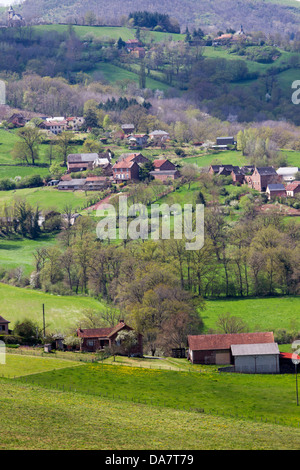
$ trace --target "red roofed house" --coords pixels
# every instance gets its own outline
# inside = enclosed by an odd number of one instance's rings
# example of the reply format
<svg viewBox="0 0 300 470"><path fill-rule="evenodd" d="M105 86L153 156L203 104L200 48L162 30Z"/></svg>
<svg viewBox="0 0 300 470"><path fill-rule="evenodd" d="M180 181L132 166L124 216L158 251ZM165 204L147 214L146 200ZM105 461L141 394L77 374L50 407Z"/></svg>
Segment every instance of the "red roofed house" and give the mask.
<svg viewBox="0 0 300 470"><path fill-rule="evenodd" d="M286 195L289 197L294 197L296 193L297 194L300 193L300 181L295 181L288 184L287 185L285 189L286 189Z"/></svg>
<svg viewBox="0 0 300 470"><path fill-rule="evenodd" d="M176 167L173 163L166 159L157 159L153 161L154 170L156 171L175 170L176 168Z"/></svg>
<svg viewBox="0 0 300 470"><path fill-rule="evenodd" d="M198 335L192 335L188 336L188 340L189 350L188 357L191 362L195 364L233 364L233 358L231 348L232 345L260 344L269 343L274 343L274 337L272 332L259 332L257 333L222 334Z"/></svg>
<svg viewBox="0 0 300 470"><path fill-rule="evenodd" d="M8 326L10 322L6 320L1 316L0 317L0 334L9 334L10 332L9 328L8 327Z"/></svg>
<svg viewBox="0 0 300 470"><path fill-rule="evenodd" d="M166 181L168 179L174 179L179 178L180 174L176 167L173 163L166 159L158 159L153 161L153 163L154 171L151 171L150 174L154 179L158 179L162 181Z"/></svg>
<svg viewBox="0 0 300 470"><path fill-rule="evenodd" d="M113 174L113 179L116 181L138 180L139 178L139 166L137 162L124 159L114 164L112 168Z"/></svg>
<svg viewBox="0 0 300 470"><path fill-rule="evenodd" d="M110 347L115 344L119 332L124 330L127 331L133 331L133 329L129 326L122 320L120 320L119 324L114 327L104 328L83 329L79 328L77 331L77 335L81 340L80 351L93 352L103 349L106 347ZM143 356L143 338L141 334L138 334L138 341L136 345L131 349L131 354L139 355ZM122 345L120 345L121 350L122 352Z"/></svg>

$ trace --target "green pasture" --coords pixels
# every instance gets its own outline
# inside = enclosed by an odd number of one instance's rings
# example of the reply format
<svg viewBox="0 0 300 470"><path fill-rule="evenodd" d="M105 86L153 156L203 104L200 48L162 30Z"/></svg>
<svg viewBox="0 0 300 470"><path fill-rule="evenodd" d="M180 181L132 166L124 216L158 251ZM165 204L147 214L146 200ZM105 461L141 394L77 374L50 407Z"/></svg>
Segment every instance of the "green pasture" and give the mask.
<svg viewBox="0 0 300 470"><path fill-rule="evenodd" d="M5 284L0 283L1 315L11 322L10 327L12 330L17 320L23 320L29 318L42 326L43 322L42 311L44 303L45 312L46 326L49 331L65 331L71 328L76 328L79 321L83 318L84 312L89 310L96 311L103 310L106 305L93 298L86 296L62 296L50 294L28 288L19 288Z"/></svg>
<svg viewBox="0 0 300 470"><path fill-rule="evenodd" d="M241 318L245 321L252 332L257 331L273 331L279 329L285 329L289 330L293 328L300 328L300 319L299 315L300 307L300 297L285 297L234 299L210 300L206 302L206 308L201 314L206 330L212 328L216 328L216 321L220 315L228 313Z"/></svg>
<svg viewBox="0 0 300 470"><path fill-rule="evenodd" d="M35 240L18 237L11 239L9 238L0 240L0 265L2 269L9 271L20 267L25 275L29 275L34 269L34 257L33 255L34 251L38 249L49 248L53 246L57 243L56 237L53 235L43 234L39 239Z"/></svg>
<svg viewBox="0 0 300 470"><path fill-rule="evenodd" d="M119 365L102 363L90 363L79 366L60 369L54 367L44 372L39 371L26 376L26 384L30 383L46 389L75 390L81 394L89 394L98 396L101 402L101 396L126 402L139 402L148 405L154 405L161 408L202 410L217 415L243 417L247 420L284 423L290 426L298 426L300 418L300 411L296 407L295 382L293 374L287 374L269 375L220 373L216 366L191 367L185 371L179 371L158 369L156 365L152 368L139 366L140 359L136 361L136 366ZM24 382L24 377L20 376L15 380ZM19 356L20 369L23 357ZM38 361L44 358L34 358ZM186 358L181 361L187 363ZM154 363L159 360L153 359Z"/></svg>
<svg viewBox="0 0 300 470"><path fill-rule="evenodd" d="M7 353L5 357L5 364L0 364L0 376L11 378L21 376L23 377L32 374L47 372L48 371L70 367L70 361L66 360L49 357L43 357L23 356L21 357L17 355ZM73 368L75 366L72 364Z"/></svg>
<svg viewBox="0 0 300 470"><path fill-rule="evenodd" d="M298 450L300 434L299 429L267 423L249 422L243 419L229 418L205 414L200 414L196 411L185 411L107 399L102 397L72 392L44 389L40 387L20 384L13 380L3 379L0 385L0 409L1 417L0 450L119 450L123 451L134 450L228 450L232 449L249 450Z"/></svg>
<svg viewBox="0 0 300 470"><path fill-rule="evenodd" d="M13 179L16 177L20 177L23 178L27 176L38 175L42 176L40 177L45 177L49 176L49 170L47 167L27 166L22 166L0 165L0 179L6 178Z"/></svg>
<svg viewBox="0 0 300 470"><path fill-rule="evenodd" d="M7 204L11 204L16 200L22 200L26 199L27 202L36 207L36 206L41 210L56 210L60 212L63 212L65 205L70 205L74 211L79 211L88 206L90 200L96 195L100 195L98 192L90 191L86 192L82 191L65 191L59 190L54 187L45 186L37 188L28 188L5 191L0 191L0 206Z"/></svg>

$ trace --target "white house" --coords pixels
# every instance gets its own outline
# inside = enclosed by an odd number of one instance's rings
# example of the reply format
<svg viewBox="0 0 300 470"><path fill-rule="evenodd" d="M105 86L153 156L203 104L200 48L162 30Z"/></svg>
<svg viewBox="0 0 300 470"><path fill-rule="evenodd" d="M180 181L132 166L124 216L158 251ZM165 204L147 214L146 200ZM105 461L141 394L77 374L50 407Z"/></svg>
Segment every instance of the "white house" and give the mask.
<svg viewBox="0 0 300 470"><path fill-rule="evenodd" d="M281 167L277 169L277 174L282 177L283 181L288 182L294 181L296 177L296 175L299 171L299 168L297 167Z"/></svg>

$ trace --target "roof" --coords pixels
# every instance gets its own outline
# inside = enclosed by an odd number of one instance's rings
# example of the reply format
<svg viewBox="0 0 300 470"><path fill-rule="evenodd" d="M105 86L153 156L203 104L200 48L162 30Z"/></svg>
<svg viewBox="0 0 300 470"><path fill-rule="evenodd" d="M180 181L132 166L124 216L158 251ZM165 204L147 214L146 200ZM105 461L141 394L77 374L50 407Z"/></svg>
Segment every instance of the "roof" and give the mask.
<svg viewBox="0 0 300 470"><path fill-rule="evenodd" d="M154 176L163 175L173 175L179 173L179 171L177 170L163 170L161 171L151 171L150 174Z"/></svg>
<svg viewBox="0 0 300 470"><path fill-rule="evenodd" d="M5 324L3 323L7 324L11 322L6 320L5 320L1 315L0 318L0 324Z"/></svg>
<svg viewBox="0 0 300 470"><path fill-rule="evenodd" d="M294 181L288 184L287 185L285 189L287 190L285 191L290 191L294 190L300 185L300 181Z"/></svg>
<svg viewBox="0 0 300 470"><path fill-rule="evenodd" d="M155 168L159 168L160 167L166 162L168 162L168 160L166 159L157 159L153 161L153 164Z"/></svg>
<svg viewBox="0 0 300 470"><path fill-rule="evenodd" d="M125 159L115 163L113 166L114 169L118 168L123 169L125 169L130 168L136 164L136 165L138 164L134 161L132 161Z"/></svg>
<svg viewBox="0 0 300 470"><path fill-rule="evenodd" d="M258 343L254 344L242 344L232 345L231 347L231 351L233 356L238 356L259 355L266 355L275 354L279 355L279 351L278 344L276 343Z"/></svg>
<svg viewBox="0 0 300 470"><path fill-rule="evenodd" d="M257 332L255 333L247 333L225 334L199 335L192 335L188 336L188 342L190 350L215 350L230 349L231 345L236 344L245 344L268 343L274 343L274 337L272 332Z"/></svg>
<svg viewBox="0 0 300 470"><path fill-rule="evenodd" d="M67 158L68 162L71 163L72 163L93 162L98 159L98 153L82 153L78 154L69 154Z"/></svg>
<svg viewBox="0 0 300 470"><path fill-rule="evenodd" d="M267 190L268 188L269 190L270 191L285 191L285 186L282 184L268 184Z"/></svg>
<svg viewBox="0 0 300 470"><path fill-rule="evenodd" d="M272 167L256 167L257 172L261 175L273 175L273 174L277 175L277 174L276 170Z"/></svg>
<svg viewBox="0 0 300 470"><path fill-rule="evenodd" d="M160 135L158 136L163 135L169 135L166 131L160 130L155 130L149 133L151 134L148 135L152 136L151 135L153 136Z"/></svg>
<svg viewBox="0 0 300 470"><path fill-rule="evenodd" d="M125 322L121 320L115 327L102 328L84 329L78 329L76 334L80 337L85 338L108 338L112 336L125 327L132 329L132 328L125 324Z"/></svg>
<svg viewBox="0 0 300 470"><path fill-rule="evenodd" d="M69 186L84 185L86 179L71 179L73 180L66 181L62 181L57 185L60 186Z"/></svg>
<svg viewBox="0 0 300 470"><path fill-rule="evenodd" d="M292 175L298 172L299 170L299 168L297 167L281 167L277 169L277 174L282 175Z"/></svg>

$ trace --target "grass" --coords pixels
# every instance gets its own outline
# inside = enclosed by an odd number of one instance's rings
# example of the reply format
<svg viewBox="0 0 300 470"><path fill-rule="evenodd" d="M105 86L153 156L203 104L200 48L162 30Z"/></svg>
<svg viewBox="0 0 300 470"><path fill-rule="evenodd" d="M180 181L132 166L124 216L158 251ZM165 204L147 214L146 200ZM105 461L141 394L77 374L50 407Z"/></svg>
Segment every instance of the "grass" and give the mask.
<svg viewBox="0 0 300 470"><path fill-rule="evenodd" d="M242 299L232 299L212 300L206 301L206 309L201 313L206 329L215 328L219 315L228 313L241 318L246 322L249 327L250 331L273 331L279 329L285 329L289 330L292 326L298 325L300 327L299 319L300 301L300 297L289 297L260 298Z"/></svg>
<svg viewBox="0 0 300 470"><path fill-rule="evenodd" d="M21 321L26 318L29 318L42 326L43 319L42 314L42 306L45 305L45 314L46 326L49 331L65 331L71 328L75 329L82 318L86 310L98 311L105 308L104 304L91 297L77 296L63 296L55 295L25 288L20 288L0 283L1 315L10 321L10 327L12 330L17 319Z"/></svg>
<svg viewBox="0 0 300 470"><path fill-rule="evenodd" d="M12 354L6 354L5 363L0 365L0 375L4 377L11 378L28 376L28 375L46 372L48 371L70 367L70 361L67 360L43 357L22 356L22 357ZM73 368L75 366L72 364Z"/></svg>
<svg viewBox="0 0 300 470"><path fill-rule="evenodd" d="M22 178L26 176L37 175L37 174L41 176L41 177L45 177L49 175L49 171L48 168L44 167L28 166L24 166L1 165L0 168L0 179L6 178L13 179L17 176Z"/></svg>
<svg viewBox="0 0 300 470"><path fill-rule="evenodd" d="M264 375L219 373L216 366L200 366L200 370L191 366L189 370L181 371L157 369L156 364L151 368L139 367L101 363L91 363L67 367L67 361L62 361L62 368L58 368L54 358L45 363L46 358L35 358L7 355L9 373L9 362L13 364L17 382L32 384L50 390L57 389L61 390L76 391L81 394L93 395L119 401L154 405L161 408L202 410L217 415L241 417L252 421L256 420L283 423L289 426L299 426L300 412L296 407L295 394L295 380L293 374ZM37 368L36 373L32 372L35 364ZM187 359L182 359L183 364L187 364ZM46 367L46 371L41 371L42 367ZM155 363L159 361L154 359Z"/></svg>
<svg viewBox="0 0 300 470"><path fill-rule="evenodd" d="M277 425L251 423L236 419L219 417L171 409L165 409L137 404L120 402L94 396L49 390L5 380L1 381L0 396L1 430L0 450L117 450L192 450L253 449L270 450L282 449L298 450L300 437L299 430Z"/></svg>
<svg viewBox="0 0 300 470"><path fill-rule="evenodd" d="M7 270L14 269L18 267L22 268L25 275L29 275L34 269L34 261L33 252L37 249L47 248L53 246L57 243L55 235L42 234L42 236L37 240L33 240L24 238L4 239L0 240L0 255L1 267Z"/></svg>
<svg viewBox="0 0 300 470"><path fill-rule="evenodd" d="M56 210L62 213L66 204L70 205L75 212L85 208L93 196L98 196L99 192L87 191L89 192L79 191L61 191L54 187L40 187L38 188L27 188L0 192L0 206L6 204L4 203L11 204L16 199L26 199L27 202L34 206L38 206L40 210Z"/></svg>

